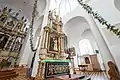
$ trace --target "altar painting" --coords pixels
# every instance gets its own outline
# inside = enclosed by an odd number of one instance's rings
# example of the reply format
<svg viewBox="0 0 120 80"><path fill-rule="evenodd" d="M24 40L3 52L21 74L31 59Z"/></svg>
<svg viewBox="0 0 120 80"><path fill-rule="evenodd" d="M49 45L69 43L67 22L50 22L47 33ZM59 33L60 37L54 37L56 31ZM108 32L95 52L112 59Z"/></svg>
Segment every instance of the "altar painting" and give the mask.
<svg viewBox="0 0 120 80"><path fill-rule="evenodd" d="M48 52L57 53L59 51L58 42L58 37L56 37L50 36L49 39Z"/></svg>

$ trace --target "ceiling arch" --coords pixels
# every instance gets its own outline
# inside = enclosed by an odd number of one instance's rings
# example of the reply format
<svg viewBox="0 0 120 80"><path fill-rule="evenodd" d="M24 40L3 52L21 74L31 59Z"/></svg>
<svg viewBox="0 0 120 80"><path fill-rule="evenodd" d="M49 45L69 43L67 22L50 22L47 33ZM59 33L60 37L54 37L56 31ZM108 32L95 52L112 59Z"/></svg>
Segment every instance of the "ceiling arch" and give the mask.
<svg viewBox="0 0 120 80"><path fill-rule="evenodd" d="M86 38L86 36L92 35L93 36L91 31L90 28L85 30L84 30L82 34L81 35L82 38Z"/></svg>
<svg viewBox="0 0 120 80"><path fill-rule="evenodd" d="M68 20L64 26L64 30L63 30L67 36L68 38L68 43L73 45L79 43L79 41L83 32L85 31L83 30L89 29L89 25L87 21L84 17L80 16L75 16L77 17L74 17Z"/></svg>
<svg viewBox="0 0 120 80"><path fill-rule="evenodd" d="M120 0L114 0L114 2L116 9L118 9L120 12Z"/></svg>
<svg viewBox="0 0 120 80"><path fill-rule="evenodd" d="M77 17L74 17L70 19L65 23L67 24L64 24L64 32L67 33L74 33L72 32L76 33L76 35L78 35L82 33L84 30L89 29L89 26L87 21L84 17L80 16L75 16ZM77 33L78 33L79 34L77 34Z"/></svg>
<svg viewBox="0 0 120 80"><path fill-rule="evenodd" d="M77 16L73 17L68 20L67 21L64 25L63 29L64 27L64 31L67 36L68 43L68 47L70 47L74 46L75 48L76 55L77 54L81 53L80 52L79 45L79 41L80 41L82 37L81 36L82 34L85 30L90 28L87 20L85 20L87 19L81 16Z"/></svg>
<svg viewBox="0 0 120 80"><path fill-rule="evenodd" d="M90 29L88 29L84 30L84 31L81 35L82 39L87 39L91 41L89 42L95 42L95 40L93 34Z"/></svg>

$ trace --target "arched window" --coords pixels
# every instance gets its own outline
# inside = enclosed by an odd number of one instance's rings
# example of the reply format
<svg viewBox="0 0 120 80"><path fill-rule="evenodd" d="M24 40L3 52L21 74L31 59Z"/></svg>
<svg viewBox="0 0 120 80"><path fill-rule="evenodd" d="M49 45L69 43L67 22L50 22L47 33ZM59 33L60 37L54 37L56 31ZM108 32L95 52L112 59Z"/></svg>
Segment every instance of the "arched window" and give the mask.
<svg viewBox="0 0 120 80"><path fill-rule="evenodd" d="M93 55L93 50L91 46L90 41L88 39L84 39L80 41L79 44L80 52L80 56L87 54L91 55L92 53Z"/></svg>

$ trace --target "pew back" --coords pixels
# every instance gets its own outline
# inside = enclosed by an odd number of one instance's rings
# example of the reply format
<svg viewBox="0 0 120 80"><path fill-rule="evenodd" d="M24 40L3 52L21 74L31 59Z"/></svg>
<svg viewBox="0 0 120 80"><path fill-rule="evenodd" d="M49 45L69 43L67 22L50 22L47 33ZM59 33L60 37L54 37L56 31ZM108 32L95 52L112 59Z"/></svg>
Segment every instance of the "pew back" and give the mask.
<svg viewBox="0 0 120 80"><path fill-rule="evenodd" d="M5 80L14 78L18 76L18 74L16 74L16 73L13 69L11 70L4 70L0 71L0 80Z"/></svg>

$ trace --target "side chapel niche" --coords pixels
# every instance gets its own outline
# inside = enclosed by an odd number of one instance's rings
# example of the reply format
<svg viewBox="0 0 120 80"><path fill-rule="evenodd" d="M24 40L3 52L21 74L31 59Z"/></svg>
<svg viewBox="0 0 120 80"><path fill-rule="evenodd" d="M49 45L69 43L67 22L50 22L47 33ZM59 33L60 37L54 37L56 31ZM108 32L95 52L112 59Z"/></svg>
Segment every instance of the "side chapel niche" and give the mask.
<svg viewBox="0 0 120 80"><path fill-rule="evenodd" d="M7 9L9 8L5 7L1 10L0 11L0 61L4 60L2 59L8 60L8 58L12 58L11 59L13 63L11 63L15 65L16 62L19 57L20 50L24 41L25 37L26 37L27 29L26 27L27 21L24 17L24 15L22 18L18 18L19 14L20 13L10 14L15 12L12 11L12 9Z"/></svg>
<svg viewBox="0 0 120 80"><path fill-rule="evenodd" d="M62 22L62 18L58 15L57 15L55 10L51 11L49 11L48 17L48 21L47 26L44 27L43 35L42 40L41 50L40 54L40 58L43 59L65 59L65 54L64 50L67 44L66 43L66 38L67 40L66 36L62 31L63 24Z"/></svg>

